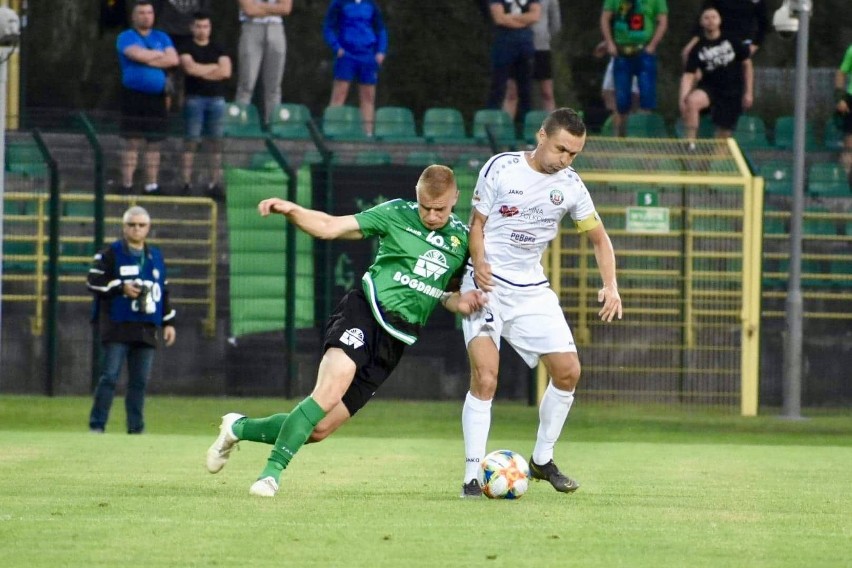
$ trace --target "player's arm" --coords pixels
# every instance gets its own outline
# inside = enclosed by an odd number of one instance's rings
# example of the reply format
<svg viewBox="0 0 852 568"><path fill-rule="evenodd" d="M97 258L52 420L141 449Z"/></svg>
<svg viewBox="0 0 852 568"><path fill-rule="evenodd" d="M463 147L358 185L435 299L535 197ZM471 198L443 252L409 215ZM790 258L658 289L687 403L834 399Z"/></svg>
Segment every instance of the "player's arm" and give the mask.
<svg viewBox="0 0 852 568"><path fill-rule="evenodd" d="M614 317L622 319L622 304L618 289L616 277L616 267L614 251L611 241L603 225L600 223L586 233L593 247L597 264L602 278L603 286L598 295L598 301L604 303L598 314L603 321L611 322Z"/></svg>
<svg viewBox="0 0 852 568"><path fill-rule="evenodd" d="M188 75L198 77L204 77L214 71L216 67L216 64L201 64L196 62L190 53L182 53L180 56L180 62L182 70Z"/></svg>
<svg viewBox="0 0 852 568"><path fill-rule="evenodd" d="M222 81L230 78L232 74L232 65L231 60L227 55L223 55L218 58L217 63L211 65L213 69L204 75L204 79L211 81Z"/></svg>
<svg viewBox="0 0 852 568"><path fill-rule="evenodd" d="M742 104L744 110L747 110L751 108L753 101L753 85L754 81L753 76L753 66L752 61L750 58L743 61L744 89Z"/></svg>
<svg viewBox="0 0 852 568"><path fill-rule="evenodd" d="M490 4L490 11L492 19L497 26L513 29L522 29L528 26L530 24L525 24L516 16L506 13L502 4Z"/></svg>
<svg viewBox="0 0 852 568"><path fill-rule="evenodd" d="M333 216L323 212L305 208L292 202L277 198L272 198L261 201L258 206L259 213L265 217L274 213L283 215L292 223L311 236L325 240L341 239L350 240L362 239L364 236L354 215L340 216Z"/></svg>
<svg viewBox="0 0 852 568"><path fill-rule="evenodd" d="M479 288L486 292L490 291L493 287L493 281L490 264L485 259L484 229L487 219L487 217L475 208L473 208L470 224L469 245L469 252L472 263L474 267L474 279Z"/></svg>
<svg viewBox="0 0 852 568"><path fill-rule="evenodd" d="M690 53L693 47L697 44L699 40L699 36L693 36L690 40L684 47L681 53L681 57L683 65L685 65L688 59Z"/></svg>
<svg viewBox="0 0 852 568"><path fill-rule="evenodd" d="M612 24L613 12L610 10L603 10L601 14L600 25L601 33L606 46L606 50L609 55L613 56L617 56L617 47L614 41L612 33Z"/></svg>
<svg viewBox="0 0 852 568"><path fill-rule="evenodd" d="M453 313L460 313L463 315L469 315L479 310L487 304L487 297L483 291L476 289L461 293L460 291L446 292L440 297L440 303L449 311Z"/></svg>

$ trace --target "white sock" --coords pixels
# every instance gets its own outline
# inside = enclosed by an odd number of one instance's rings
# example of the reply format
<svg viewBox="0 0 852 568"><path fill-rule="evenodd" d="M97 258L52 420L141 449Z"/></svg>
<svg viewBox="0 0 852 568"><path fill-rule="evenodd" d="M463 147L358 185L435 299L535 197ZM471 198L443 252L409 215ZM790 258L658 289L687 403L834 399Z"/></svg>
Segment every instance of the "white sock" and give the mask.
<svg viewBox="0 0 852 568"><path fill-rule="evenodd" d="M560 434L574 399L574 391L567 391L556 389L550 381L542 398L539 411L540 422L535 446L532 457L535 464L544 465L553 459L554 446Z"/></svg>
<svg viewBox="0 0 852 568"><path fill-rule="evenodd" d="M485 455L488 435L490 429L492 400L484 401L476 398L468 391L463 408L462 419L466 460L465 467L464 483L468 483L473 479L477 478L481 462Z"/></svg>

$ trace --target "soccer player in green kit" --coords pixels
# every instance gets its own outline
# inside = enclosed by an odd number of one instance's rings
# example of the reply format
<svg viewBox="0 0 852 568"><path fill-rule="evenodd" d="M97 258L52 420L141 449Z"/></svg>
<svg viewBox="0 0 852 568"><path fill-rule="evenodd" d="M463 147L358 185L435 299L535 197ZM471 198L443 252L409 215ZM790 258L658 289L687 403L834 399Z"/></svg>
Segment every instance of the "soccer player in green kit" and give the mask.
<svg viewBox="0 0 852 568"><path fill-rule="evenodd" d="M417 202L395 199L354 215L333 216L277 198L264 200L259 205L260 215L281 214L303 231L319 239L357 239L378 236L380 240L376 258L362 278L362 285L346 293L330 317L324 341L324 353L313 392L290 412L253 420L234 412L223 416L219 435L207 453L207 470L215 474L223 468L238 441L245 440L274 444L267 464L250 489L250 495L272 498L278 491L280 476L301 446L308 441L321 441L336 430L366 404L396 366L406 346L416 342L420 330L439 302L452 312L470 314L485 306L485 296L480 290L445 292L448 288L456 290L468 255L468 228L452 211L459 195L452 169L434 164L423 171L416 186Z"/></svg>

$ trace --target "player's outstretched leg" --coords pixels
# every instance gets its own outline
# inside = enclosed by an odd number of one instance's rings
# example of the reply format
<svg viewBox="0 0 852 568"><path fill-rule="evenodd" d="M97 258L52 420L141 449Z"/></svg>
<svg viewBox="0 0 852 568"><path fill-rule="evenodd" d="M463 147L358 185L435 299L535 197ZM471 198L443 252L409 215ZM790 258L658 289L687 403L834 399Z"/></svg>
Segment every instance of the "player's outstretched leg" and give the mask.
<svg viewBox="0 0 852 568"><path fill-rule="evenodd" d="M228 413L222 417L218 436L207 452L206 463L207 470L211 473L218 473L226 464L229 458L231 452L237 444L239 440L238 436L234 433L233 428L234 423L245 416L237 413Z"/></svg>

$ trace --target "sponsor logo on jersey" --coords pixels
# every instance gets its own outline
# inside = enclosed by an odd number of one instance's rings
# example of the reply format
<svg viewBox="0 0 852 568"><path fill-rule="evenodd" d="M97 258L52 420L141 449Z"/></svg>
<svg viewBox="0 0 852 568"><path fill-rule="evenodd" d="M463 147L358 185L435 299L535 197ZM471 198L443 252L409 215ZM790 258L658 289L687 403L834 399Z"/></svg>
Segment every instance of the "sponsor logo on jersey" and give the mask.
<svg viewBox="0 0 852 568"><path fill-rule="evenodd" d="M420 237L422 237L422 232L418 230L411 227L407 227L406 226L405 231Z"/></svg>
<svg viewBox="0 0 852 568"><path fill-rule="evenodd" d="M455 251L457 249L461 246L461 242L459 238L454 235L450 237L451 248Z"/></svg>
<svg viewBox="0 0 852 568"><path fill-rule="evenodd" d="M514 206L502 205L499 210L500 214L504 217L512 217L518 215L520 212L517 207Z"/></svg>
<svg viewBox="0 0 852 568"><path fill-rule="evenodd" d="M437 250L432 249L426 252L419 257L413 270L416 275L425 278L431 278L436 281L448 271L448 264L445 255Z"/></svg>
<svg viewBox="0 0 852 568"><path fill-rule="evenodd" d="M472 203L473 201L475 203L480 201L481 199L478 189L475 189L472 199Z"/></svg>
<svg viewBox="0 0 852 568"><path fill-rule="evenodd" d="M515 243L520 244L527 245L536 243L536 236L526 232L520 231L512 231L510 235L510 240Z"/></svg>
<svg viewBox="0 0 852 568"><path fill-rule="evenodd" d="M393 276L393 280L412 289L436 299L440 298L444 291L441 287L433 286L415 277L397 271Z"/></svg>
<svg viewBox="0 0 852 568"><path fill-rule="evenodd" d="M550 192L550 200L554 205L558 206L562 204L564 200L564 196L560 190L555 189Z"/></svg>
<svg viewBox="0 0 852 568"><path fill-rule="evenodd" d="M556 219L551 217L547 217L544 210L539 207L531 207L522 211L520 215L523 220L532 224L549 226L558 223Z"/></svg>
<svg viewBox="0 0 852 568"><path fill-rule="evenodd" d="M508 193L510 195L522 195L524 194L523 190L515 189L510 189Z"/></svg>
<svg viewBox="0 0 852 568"><path fill-rule="evenodd" d="M357 328L352 328L347 330L341 335L340 340L344 345L347 345L357 349L364 345L364 335L363 331Z"/></svg>

